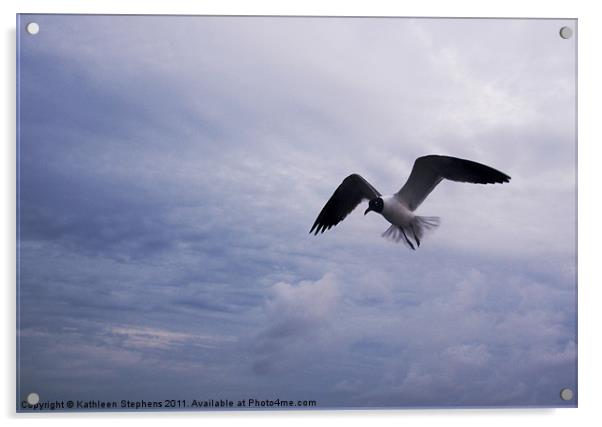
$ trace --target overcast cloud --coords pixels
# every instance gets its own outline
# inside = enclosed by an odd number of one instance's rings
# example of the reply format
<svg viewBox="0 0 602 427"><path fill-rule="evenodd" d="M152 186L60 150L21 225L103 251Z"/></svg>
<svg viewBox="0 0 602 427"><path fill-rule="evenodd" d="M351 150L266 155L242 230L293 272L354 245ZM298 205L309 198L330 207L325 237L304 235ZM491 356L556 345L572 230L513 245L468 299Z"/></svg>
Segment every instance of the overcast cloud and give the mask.
<svg viewBox="0 0 602 427"><path fill-rule="evenodd" d="M20 32L19 262L19 400L34 390L44 399L316 399L320 407L532 405L573 406L558 397L561 387L576 389L576 300L575 39L560 39L558 29L576 22L555 20L491 20L36 16L41 29L35 37ZM357 171L385 195L400 189L416 157L433 152L485 162L513 177L509 185L475 186L443 182L419 209L421 215L441 215L443 224L414 252L379 237L388 226L380 216L355 212L334 229L318 237L307 235L316 215L343 177Z"/></svg>

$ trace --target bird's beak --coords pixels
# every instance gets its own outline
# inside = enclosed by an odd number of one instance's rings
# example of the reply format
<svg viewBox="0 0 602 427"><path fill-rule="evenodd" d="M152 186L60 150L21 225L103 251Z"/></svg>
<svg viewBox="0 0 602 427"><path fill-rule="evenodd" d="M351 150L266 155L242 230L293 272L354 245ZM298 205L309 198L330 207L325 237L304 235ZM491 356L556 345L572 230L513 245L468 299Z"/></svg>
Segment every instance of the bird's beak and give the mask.
<svg viewBox="0 0 602 427"><path fill-rule="evenodd" d="M371 207L369 207L365 210L364 214L365 216L368 212L372 211Z"/></svg>

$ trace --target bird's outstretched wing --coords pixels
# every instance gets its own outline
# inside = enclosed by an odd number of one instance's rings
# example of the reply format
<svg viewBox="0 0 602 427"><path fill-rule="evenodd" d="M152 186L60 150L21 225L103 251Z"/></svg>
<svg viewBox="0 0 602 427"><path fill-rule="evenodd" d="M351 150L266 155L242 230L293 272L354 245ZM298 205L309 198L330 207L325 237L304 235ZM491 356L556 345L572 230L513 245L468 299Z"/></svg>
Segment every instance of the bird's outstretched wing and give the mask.
<svg viewBox="0 0 602 427"><path fill-rule="evenodd" d="M436 155L428 155L416 159L410 176L405 184L396 195L399 199L407 205L410 210L414 211L424 200L439 183L443 179L461 182L484 184L488 184L509 182L510 178L509 176L488 166L472 161L453 157Z"/></svg>
<svg viewBox="0 0 602 427"><path fill-rule="evenodd" d="M382 195L368 182L364 178L357 174L353 174L345 178L322 209L311 229L310 234L315 231L315 235L331 228L343 220L358 204L364 200L370 200L381 196Z"/></svg>

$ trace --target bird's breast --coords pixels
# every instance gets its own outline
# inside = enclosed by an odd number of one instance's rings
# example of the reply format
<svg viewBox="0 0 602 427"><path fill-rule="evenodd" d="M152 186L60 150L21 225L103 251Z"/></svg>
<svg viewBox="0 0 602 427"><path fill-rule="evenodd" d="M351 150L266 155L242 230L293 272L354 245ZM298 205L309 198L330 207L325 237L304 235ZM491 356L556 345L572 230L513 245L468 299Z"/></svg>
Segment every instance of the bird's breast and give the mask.
<svg viewBox="0 0 602 427"><path fill-rule="evenodd" d="M391 223L398 226L403 227L408 227L410 223L414 216L414 214L395 197L391 196L392 197L383 198L383 210L382 215Z"/></svg>

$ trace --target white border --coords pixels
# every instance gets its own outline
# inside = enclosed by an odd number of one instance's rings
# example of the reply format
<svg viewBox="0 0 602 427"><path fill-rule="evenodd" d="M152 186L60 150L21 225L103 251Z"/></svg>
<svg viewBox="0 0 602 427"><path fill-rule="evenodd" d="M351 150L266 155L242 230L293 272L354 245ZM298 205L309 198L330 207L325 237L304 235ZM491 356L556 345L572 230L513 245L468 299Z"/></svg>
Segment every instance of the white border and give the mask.
<svg viewBox="0 0 602 427"><path fill-rule="evenodd" d="M0 390L0 416L10 423L17 422L21 425L38 421L48 425L80 424L103 425L108 421L119 424L140 421L147 425L162 425L173 419L188 425L244 423L252 426L285 424L300 425L319 422L343 422L352 426L376 423L388 425L484 425L498 426L513 423L553 426L592 425L598 420L600 367L602 363L600 341L602 282L598 265L601 256L597 244L600 239L601 197L601 171L597 164L600 155L602 114L600 82L602 74L600 49L602 26L595 2L573 0L557 1L506 0L502 1L437 0L404 2L391 0L252 0L150 0L126 3L122 0L89 1L73 0L3 0L0 4L3 44L1 127L4 133L2 148L1 227L3 243L0 247L3 273L2 348L2 386ZM15 98L15 15L19 13L77 13L291 15L506 17L579 18L579 236L579 409L473 410L335 411L259 413L228 413L94 414L14 415L15 375Z"/></svg>

